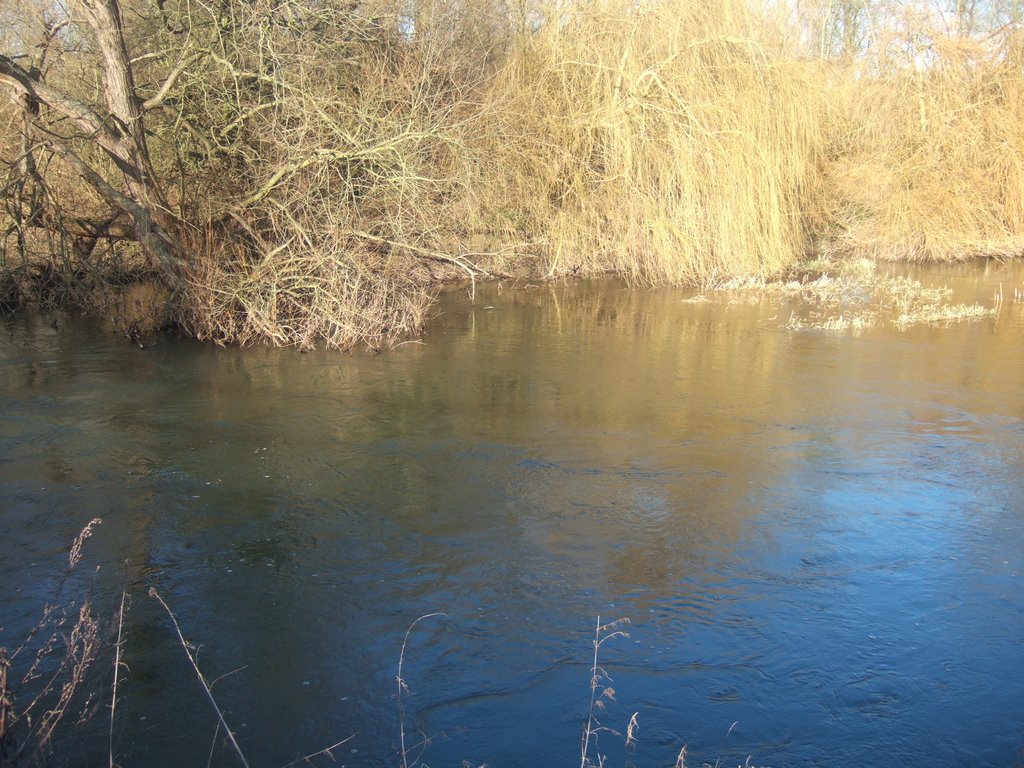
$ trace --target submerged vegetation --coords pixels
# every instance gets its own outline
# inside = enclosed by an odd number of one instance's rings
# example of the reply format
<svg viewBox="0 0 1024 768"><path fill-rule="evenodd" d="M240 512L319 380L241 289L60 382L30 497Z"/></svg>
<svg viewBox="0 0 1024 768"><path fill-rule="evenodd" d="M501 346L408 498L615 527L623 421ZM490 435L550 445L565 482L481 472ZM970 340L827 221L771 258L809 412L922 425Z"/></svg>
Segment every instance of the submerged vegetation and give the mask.
<svg viewBox="0 0 1024 768"><path fill-rule="evenodd" d="M879 274L877 262L866 259L848 259L837 263L823 262L806 264L816 270L806 269L774 279L754 275L729 277L714 286L720 294L727 296L734 294L750 296L757 300L764 296L787 300L792 304L790 318L784 325L791 330L814 329L837 331L858 330L889 323L901 329L920 324L943 323L996 316L998 310L975 304L950 304L954 291L947 287L930 289L914 278ZM692 300L707 300L702 293ZM999 304L998 295L993 302Z"/></svg>
<svg viewBox="0 0 1024 768"><path fill-rule="evenodd" d="M932 0L928 3L799 2L616 0L445 3L423 0L204 0L10 1L0 15L0 120L3 208L0 218L0 303L119 307L120 322L177 323L198 337L224 343L391 345L421 326L438 280L508 275L548 278L615 271L642 282L714 285L738 275L769 279L813 258L948 260L1019 255L1024 249L1024 4L1019 0ZM108 287L142 280L166 286L133 309Z"/></svg>

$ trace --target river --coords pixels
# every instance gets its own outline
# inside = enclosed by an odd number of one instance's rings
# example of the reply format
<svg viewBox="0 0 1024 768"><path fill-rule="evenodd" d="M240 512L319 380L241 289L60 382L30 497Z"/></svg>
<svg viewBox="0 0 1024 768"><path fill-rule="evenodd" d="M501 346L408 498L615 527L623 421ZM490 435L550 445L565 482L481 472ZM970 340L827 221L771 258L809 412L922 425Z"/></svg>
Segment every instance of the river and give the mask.
<svg viewBox="0 0 1024 768"><path fill-rule="evenodd" d="M513 768L580 764L580 734L587 715L595 622L627 618L626 633L601 644L600 662L616 693L603 709L596 750L613 766L671 766L685 745L687 766L1010 766L1022 757L1024 731L1024 305L1010 300L1024 267L993 264L922 269L922 280L952 285L959 299L989 305L1000 283L1007 297L995 317L948 324L838 331L786 328L785 299L692 301L693 291L629 287L613 281L489 285L445 294L422 340L382 354L221 348L166 336L144 351L88 322L21 316L4 321L0 352L0 515L0 645L16 646L55 593L69 544L91 517L102 518L61 598L93 594L107 642L121 589L130 590L119 697L113 728L115 759L123 767L237 766L165 611L147 592L153 586L173 610L250 765L277 768L334 743L338 766L401 766L397 667L407 629L425 613L409 634L403 658L405 746L426 765ZM89 680L101 704L88 724L61 728L51 765L106 765L113 661L107 645ZM640 728L626 745L626 726L635 711Z"/></svg>

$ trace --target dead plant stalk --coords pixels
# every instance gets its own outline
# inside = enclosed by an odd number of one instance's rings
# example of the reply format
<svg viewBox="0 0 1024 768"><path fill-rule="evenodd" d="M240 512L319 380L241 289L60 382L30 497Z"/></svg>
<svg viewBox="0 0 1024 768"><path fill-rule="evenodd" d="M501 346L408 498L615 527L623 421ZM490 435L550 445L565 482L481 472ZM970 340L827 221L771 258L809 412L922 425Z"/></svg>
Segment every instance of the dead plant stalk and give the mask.
<svg viewBox="0 0 1024 768"><path fill-rule="evenodd" d="M175 615L154 587L150 587L149 595L158 601L170 617L181 645L199 681L208 700L216 713L219 726L223 728L228 739L240 761L245 768L249 768L249 764L233 733L227 724L222 711L213 696L211 686L199 668L190 646L184 637Z"/></svg>
<svg viewBox="0 0 1024 768"><path fill-rule="evenodd" d="M406 716L404 702L405 696L409 690L403 675L403 670L405 655L411 633L418 623L429 618L448 615L442 612L433 612L419 617L408 627L401 647L396 678L397 686L397 702L399 717L400 757L402 768L408 768L416 766L426 744L426 738L420 743L421 750L418 756L410 763L408 759L410 749L406 745Z"/></svg>
<svg viewBox="0 0 1024 768"><path fill-rule="evenodd" d="M597 717L597 711L604 708L604 700L614 700L615 693L613 688L605 683L611 683L611 678L599 665L599 654L601 646L607 641L617 637L628 637L627 633L618 628L630 622L624 617L602 626L599 614L595 626L593 641L593 653L590 682L590 701L588 712L581 739L581 759L580 768L603 765L604 759L599 752L595 761L591 759L591 751L592 743L596 744L597 736L600 732L612 730L601 725ZM627 743L632 741L633 734L637 727L637 713L633 714L627 730Z"/></svg>

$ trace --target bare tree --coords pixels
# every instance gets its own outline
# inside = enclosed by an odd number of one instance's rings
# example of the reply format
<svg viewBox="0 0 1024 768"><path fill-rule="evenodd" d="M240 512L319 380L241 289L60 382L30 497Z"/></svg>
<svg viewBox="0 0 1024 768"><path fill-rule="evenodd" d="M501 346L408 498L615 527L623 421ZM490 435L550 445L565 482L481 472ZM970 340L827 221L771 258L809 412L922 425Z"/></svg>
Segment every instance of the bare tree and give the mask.
<svg viewBox="0 0 1024 768"><path fill-rule="evenodd" d="M22 149L18 165L20 190L44 185L35 168L35 154L44 148L60 158L108 205L111 214L98 218L76 217L60 222L72 236L94 242L99 237L129 238L138 242L149 261L173 286L179 283L182 265L181 224L172 213L155 173L146 140L143 102L137 91L125 41L124 28L118 0L73 0L72 9L79 12L93 35L102 75L102 103L89 104L64 89L48 84L42 62L51 43L68 20L47 22L39 55L25 67L18 56L0 53L0 84L6 85L22 116ZM38 191L29 196L20 191L15 201L15 216L20 222L38 226L55 223L46 217ZM77 147L83 143L99 149L113 162L117 179L87 160ZM75 131L58 130L44 118L42 107L62 117Z"/></svg>

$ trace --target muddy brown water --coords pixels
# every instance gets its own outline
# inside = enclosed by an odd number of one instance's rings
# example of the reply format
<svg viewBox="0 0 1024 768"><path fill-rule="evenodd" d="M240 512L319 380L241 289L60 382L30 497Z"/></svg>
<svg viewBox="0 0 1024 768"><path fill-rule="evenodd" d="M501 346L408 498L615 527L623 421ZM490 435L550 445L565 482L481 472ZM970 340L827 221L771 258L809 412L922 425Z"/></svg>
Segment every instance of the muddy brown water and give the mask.
<svg viewBox="0 0 1024 768"><path fill-rule="evenodd" d="M445 296L423 340L382 355L216 348L169 337L142 351L88 323L8 318L0 345L0 515L0 645L14 646L51 597L70 541L91 517L103 518L63 596L91 593L107 624L125 584L132 595L123 644L127 664L114 726L115 758L122 767L236 765L162 609L146 593L155 586L174 610L251 765L278 767L350 736L334 753L338 766L400 766L396 671L405 633L417 616L443 611L412 629L405 654L407 747L430 737L421 759L430 766L530 767L579 764L595 621L629 617L628 635L603 644L600 657L617 693L599 718L621 732L637 712L636 745L603 731L597 745L608 766L670 766L685 745L688 765L1010 766L1024 749L1024 305L1010 300L1024 273L1020 264L934 268L920 273L924 282L952 285L959 300L988 304L1000 282L1006 298L996 317L956 324L834 332L783 328L792 310L785 300L687 302L693 292L599 283L485 286ZM106 765L109 713L103 704L88 725L62 730L51 765ZM89 680L97 697L108 700L112 661L103 658Z"/></svg>

